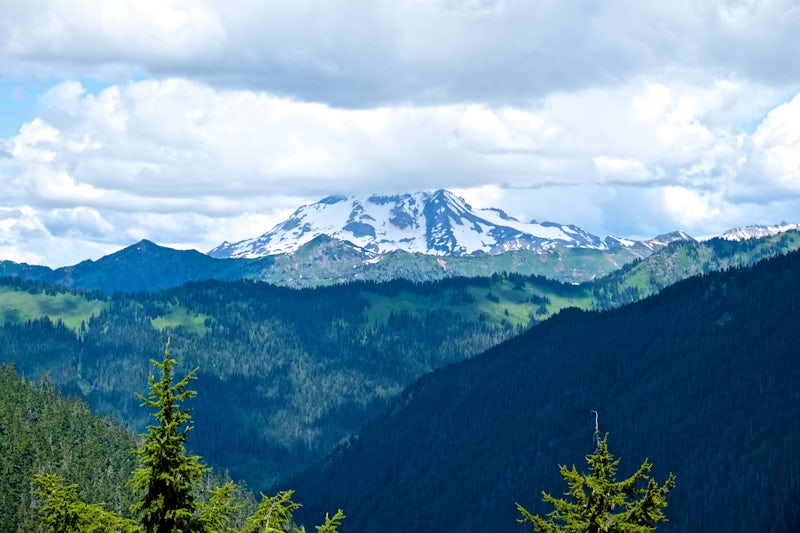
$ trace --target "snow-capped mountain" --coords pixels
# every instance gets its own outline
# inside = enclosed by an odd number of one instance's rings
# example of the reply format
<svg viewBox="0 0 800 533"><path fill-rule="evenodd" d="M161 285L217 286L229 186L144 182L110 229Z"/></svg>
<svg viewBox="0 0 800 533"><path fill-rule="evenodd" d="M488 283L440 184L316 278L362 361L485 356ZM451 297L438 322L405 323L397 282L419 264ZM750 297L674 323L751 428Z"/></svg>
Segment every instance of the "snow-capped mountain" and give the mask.
<svg viewBox="0 0 800 533"><path fill-rule="evenodd" d="M630 247L640 246L646 248L651 252L655 252L663 248L676 241L695 241L695 239L686 233L680 230L678 230L668 233L659 235L653 238L639 241L633 241L620 239L620 245ZM615 239L617 238L611 237L608 239Z"/></svg>
<svg viewBox="0 0 800 533"><path fill-rule="evenodd" d="M436 255L452 255L456 256L500 253L518 249L544 250L558 246L581 247L603 249L621 245L621 240L612 238L602 239L575 226L544 222L522 222L497 209L475 210L462 199L445 190L384 196L331 196L313 204L300 207L289 218L261 236L235 243L224 243L208 252L214 258L253 258L293 252L316 237L323 235L350 243L376 255L398 250Z"/></svg>
<svg viewBox="0 0 800 533"><path fill-rule="evenodd" d="M767 226L765 225L755 225L733 228L723 233L720 237L727 240L738 241L769 236L792 230L800 230L800 224L792 223L782 222L779 224Z"/></svg>

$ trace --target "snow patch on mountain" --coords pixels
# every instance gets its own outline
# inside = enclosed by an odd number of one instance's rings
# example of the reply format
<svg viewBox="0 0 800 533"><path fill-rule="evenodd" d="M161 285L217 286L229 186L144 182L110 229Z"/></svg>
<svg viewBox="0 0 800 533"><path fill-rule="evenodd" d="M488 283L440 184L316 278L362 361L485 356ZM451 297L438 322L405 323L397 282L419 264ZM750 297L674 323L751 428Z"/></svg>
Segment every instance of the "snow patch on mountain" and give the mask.
<svg viewBox="0 0 800 533"><path fill-rule="evenodd" d="M673 232L672 232L656 236L656 237L638 242L638 244L642 245L654 252L659 250L676 241L694 241L695 239L683 231L678 230Z"/></svg>
<svg viewBox="0 0 800 533"><path fill-rule="evenodd" d="M734 241L738 241L775 235L781 233L792 230L800 230L800 224L794 223L781 222L780 224L772 225L754 225L741 227L737 227L730 229L723 233L720 237L727 240Z"/></svg>
<svg viewBox="0 0 800 533"><path fill-rule="evenodd" d="M256 258L271 255L292 253L318 236L322 235L348 242L377 256L395 250L436 255L465 255L496 254L513 250L546 250L558 246L564 246L603 249L621 245L622 240L602 239L572 225L563 225L551 222L522 222L497 209L475 210L462 199L446 190L391 195L351 196L330 196L316 203L300 207L290 217L259 237L234 243L225 242L211 251L209 255L219 258Z"/></svg>

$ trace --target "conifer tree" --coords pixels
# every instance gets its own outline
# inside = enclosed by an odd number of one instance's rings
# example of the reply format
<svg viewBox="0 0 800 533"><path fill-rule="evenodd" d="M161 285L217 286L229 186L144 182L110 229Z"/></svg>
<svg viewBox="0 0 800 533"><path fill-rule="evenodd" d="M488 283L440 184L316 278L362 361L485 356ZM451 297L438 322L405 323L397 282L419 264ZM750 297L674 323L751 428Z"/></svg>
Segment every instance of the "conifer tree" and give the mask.
<svg viewBox="0 0 800 533"><path fill-rule="evenodd" d="M77 485L64 485L63 479L55 474L42 474L34 476L32 481L35 496L43 501L39 511L42 523L48 533L83 533L87 532L98 533L112 532L117 533L141 533L141 530L133 520L123 518L112 512L105 510L101 504L87 504L79 500L77 494Z"/></svg>
<svg viewBox="0 0 800 533"><path fill-rule="evenodd" d="M262 500L256 512L248 518L245 526L240 533L256 533L260 532L273 533L289 532L294 533L307 533L303 526L297 526L293 521L293 513L302 506L292 500L293 490L279 491L274 497L268 497L262 494ZM345 517L341 508L332 518L326 513L324 524L316 527L318 533L336 533L341 522Z"/></svg>
<svg viewBox="0 0 800 533"><path fill-rule="evenodd" d="M101 504L86 504L77 498L77 485L65 485L60 477L54 474L45 474L34 477L35 496L42 501L39 511L41 523L48 533L141 533L143 527L145 533L230 533L236 530L234 518L243 506L237 499L235 486L231 481L207 492L206 502L197 497L202 488L202 478L210 470L202 464L199 456L186 454L185 444L191 421L190 410L181 408L181 402L195 396L196 392L187 386L195 376L195 369L177 383L173 383L173 369L176 363L171 357L168 341L162 362L150 361L163 373L157 382L153 375L149 376L150 394L147 398L140 395L142 405L156 409L152 414L158 424L149 426L143 442L135 452L143 466L134 471L129 485L138 492L138 499L131 507L131 512L140 518L141 526L134 521L105 510ZM280 532L305 533L305 528L294 523L292 514L301 505L291 500L294 491L282 491L270 498L264 496L255 513L247 518L243 528L237 533ZM335 533L344 516L340 509L333 517L326 515L324 525L315 527L319 533Z"/></svg>
<svg viewBox="0 0 800 533"><path fill-rule="evenodd" d="M559 466L560 472L567 483L572 501L556 498L543 491L543 500L555 508L543 518L530 513L517 502L517 507L523 517L517 521L531 523L536 531L547 533L598 533L602 532L617 533L644 533L654 531L657 523L667 521L662 509L667 506L666 495L675 485L675 476L671 473L662 486L648 476L652 466L647 459L632 476L619 482L615 480L619 459L614 459L607 446L607 434L600 440L596 424L595 430L596 452L586 457L590 473L578 473L574 465L569 469L565 466ZM639 486L643 482L647 485L643 488Z"/></svg>
<svg viewBox="0 0 800 533"><path fill-rule="evenodd" d="M317 533L337 533L338 527L341 523L345 516L341 508L333 515L335 516L331 517L326 513L325 519L325 523L320 526L315 526L317 530Z"/></svg>
<svg viewBox="0 0 800 533"><path fill-rule="evenodd" d="M256 533L262 531L269 533L276 532L290 531L294 533L305 530L298 530L293 523L292 516L294 512L302 506L298 503L294 502L292 498L294 491L279 491L274 497L268 497L262 494L262 501L259 505L255 513L248 518L245 527L241 533Z"/></svg>
<svg viewBox="0 0 800 533"><path fill-rule="evenodd" d="M235 485L230 480L224 484L211 491L209 499L207 503L200 506L200 512L198 520L199 526L198 531L202 531L210 533L218 533L229 531L228 525L232 520L237 512L243 507L242 503L237 501L235 493Z"/></svg>
<svg viewBox="0 0 800 533"><path fill-rule="evenodd" d="M173 370L176 360L172 359L168 341L162 362L150 361L163 373L157 382L153 375L149 376L150 395L146 398L140 395L142 405L156 409L152 414L158 424L148 426L148 433L144 435L144 442L136 452L144 466L135 470L130 483L134 489L140 491L140 497L131 508L132 513L140 515L146 533L187 533L198 529L196 513L198 507L193 490L208 469L201 464L199 456L187 455L185 445L191 419L190 410L181 408L181 402L196 396L196 391L187 388L190 381L195 378L196 368L177 383L173 383Z"/></svg>

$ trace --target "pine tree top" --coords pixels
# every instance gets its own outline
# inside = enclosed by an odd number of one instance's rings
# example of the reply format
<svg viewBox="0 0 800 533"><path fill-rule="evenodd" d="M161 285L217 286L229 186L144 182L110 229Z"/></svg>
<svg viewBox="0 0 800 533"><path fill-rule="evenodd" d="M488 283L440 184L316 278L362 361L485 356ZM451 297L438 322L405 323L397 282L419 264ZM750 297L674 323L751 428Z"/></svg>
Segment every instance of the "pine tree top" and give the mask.
<svg viewBox="0 0 800 533"><path fill-rule="evenodd" d="M630 477L616 482L616 476L619 459L615 459L608 449L606 434L602 439L598 438L595 453L585 456L590 472L581 474L575 467L558 466L569 490L565 495L569 499L557 498L543 491L543 500L555 508L543 518L530 513L518 503L517 507L523 517L518 521L531 523L535 530L547 533L566 533L570 532L595 533L603 532L642 533L653 531L657 523L668 521L662 510L667 506L666 495L675 485L675 476L671 473L662 486L649 476L652 465L647 459Z"/></svg>

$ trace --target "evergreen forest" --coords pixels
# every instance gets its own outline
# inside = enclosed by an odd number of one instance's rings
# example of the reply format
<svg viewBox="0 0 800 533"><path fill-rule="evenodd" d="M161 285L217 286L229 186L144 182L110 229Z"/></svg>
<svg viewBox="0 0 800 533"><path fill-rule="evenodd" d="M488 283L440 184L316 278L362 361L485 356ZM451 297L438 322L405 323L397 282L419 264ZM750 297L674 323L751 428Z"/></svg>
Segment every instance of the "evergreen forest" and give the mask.
<svg viewBox="0 0 800 533"><path fill-rule="evenodd" d="M133 501L126 484L135 464L133 453L135 443L133 435L123 426L110 418L95 416L83 400L65 398L48 378L35 383L18 376L13 365L5 365L0 368L0 530L9 532L18 531L37 531L39 525L37 511L31 497L33 475L51 473L79 486L78 496L86 501L104 502L110 511L123 513Z"/></svg>
<svg viewBox="0 0 800 533"><path fill-rule="evenodd" d="M95 410L116 415L138 433L147 422L136 395L149 373L149 361L169 336L185 370L199 367L195 414L204 421L191 436L190 445L211 464L229 471L234 478L244 480L255 490L264 490L280 479L309 465L384 409L413 380L441 366L470 357L510 337L567 305L588 305L588 290L535 277L496 275L491 278L458 278L421 284L400 280L381 284L361 282L330 287L298 290L244 280L232 282L202 281L153 293L117 293L109 298L97 292L59 289L37 282L5 278L5 300L17 302L0 331L0 353L4 362L15 361L18 372L35 379L45 373L67 393L83 396Z"/></svg>
<svg viewBox="0 0 800 533"><path fill-rule="evenodd" d="M513 272L476 278L450 277L437 281L359 281L317 288L288 288L250 280L201 279L150 291L106 293L90 286L70 288L21 277L0 278L0 361L4 366L3 446L4 484L2 530L28 530L34 517L31 476L52 471L77 488L80 500L103 503L115 513L129 508L131 495L122 489L136 463L131 453L150 420L137 395L152 373L151 360L168 339L178 358L176 374L195 372L197 396L189 401L194 424L186 447L206 460L223 479L233 478L242 494L297 489L299 523L315 523L330 510L343 508L347 515L340 532L459 530L524 531L514 502L543 515L540 491L563 493L558 465L579 464L593 449L589 412L596 409L626 477L648 457L659 480L672 471L678 476L659 531L794 531L798 524L800 461L797 450L799 368L793 327L800 318L800 256L797 252L765 260L800 243L797 231L781 235L739 243L680 241L599 279L577 285Z"/></svg>
<svg viewBox="0 0 800 533"><path fill-rule="evenodd" d="M79 399L66 399L47 378L35 384L18 376L12 364L0 367L0 462L0 526L2 530L49 533L173 533L181 531L196 533L255 533L260 530L305 533L306 529L294 521L293 514L301 505L292 499L293 491L280 491L272 497L263 495L260 504L241 485L212 472L199 457L186 449L187 436L193 428L190 408L184 404L197 393L189 387L195 376L193 370L183 378L175 378L173 370L176 362L168 348L162 361L151 361L161 375L149 377L150 394L139 396L153 420L138 440L116 421L90 413L87 405ZM331 516L326 513L322 525L316 527L318 533L335 533L345 514L339 510Z"/></svg>
<svg viewBox="0 0 800 533"><path fill-rule="evenodd" d="M800 252L747 267L695 277L672 286L643 301L605 312L568 310L477 357L430 373L405 390L388 410L311 469L288 481L305 505L301 512L319 512L323 503L334 501L348 512L342 532L464 531L531 532L517 522L516 501L535 515L552 511L541 499L541 490L559 497L566 490L556 465L584 465L583 458L596 450L592 432L595 409L624 478L634 473L647 458L652 465L652 477L663 481L672 472L677 477L664 512L668 522L658 525L658 531L794 532L800 530L800 378L797 326L800 322Z"/></svg>

